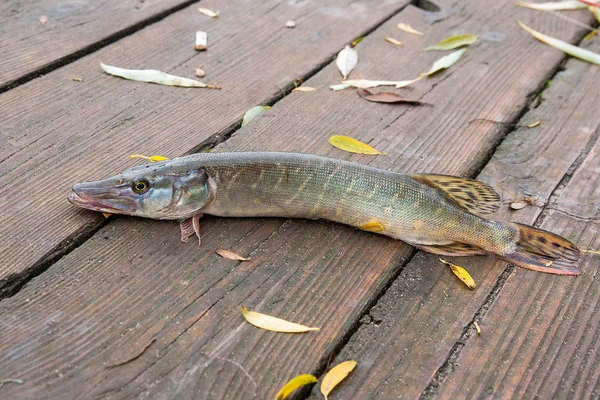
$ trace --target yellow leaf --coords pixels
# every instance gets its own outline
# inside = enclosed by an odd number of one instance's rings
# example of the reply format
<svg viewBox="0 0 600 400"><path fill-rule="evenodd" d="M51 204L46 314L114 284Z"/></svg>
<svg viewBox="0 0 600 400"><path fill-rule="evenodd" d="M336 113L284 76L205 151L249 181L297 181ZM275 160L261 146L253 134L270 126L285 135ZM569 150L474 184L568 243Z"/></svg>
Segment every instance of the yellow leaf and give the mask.
<svg viewBox="0 0 600 400"><path fill-rule="evenodd" d="M309 331L320 331L320 328L314 327L309 327L299 324L291 322L275 317L253 311L249 311L246 307L242 306L242 313L247 322L259 328L275 332L292 333L301 333Z"/></svg>
<svg viewBox="0 0 600 400"><path fill-rule="evenodd" d="M366 37L362 36L356 39L351 43L351 47L354 47L362 41L362 40Z"/></svg>
<svg viewBox="0 0 600 400"><path fill-rule="evenodd" d="M329 138L329 143L335 147L348 152L362 154L375 155L379 154L381 155L385 155L385 153L381 152L370 146L355 139L348 137L339 135L335 135Z"/></svg>
<svg viewBox="0 0 600 400"><path fill-rule="evenodd" d="M309 92L316 91L316 89L311 87L299 86L301 87L296 87L296 88L291 91L293 92Z"/></svg>
<svg viewBox="0 0 600 400"><path fill-rule="evenodd" d="M380 223L376 221L370 221L366 223L359 226L359 229L366 231L373 232L382 232L385 230L383 225Z"/></svg>
<svg viewBox="0 0 600 400"><path fill-rule="evenodd" d="M203 8L199 8L198 11L203 14L212 18L215 18L219 16L219 11L215 12L209 9Z"/></svg>
<svg viewBox="0 0 600 400"><path fill-rule="evenodd" d="M478 39L478 35L472 34L464 34L450 37L443 40L434 45L429 46L424 49L426 50L449 50L474 43Z"/></svg>
<svg viewBox="0 0 600 400"><path fill-rule="evenodd" d="M423 33L419 31L416 30L409 25L404 23L400 23L396 26L400 29L408 33L409 33L417 35L423 35Z"/></svg>
<svg viewBox="0 0 600 400"><path fill-rule="evenodd" d="M328 396L335 387L348 376L349 373L354 369L357 364L357 362L353 360L348 360L337 365L330 370L325 376L321 384L320 391L324 396L326 400L328 399Z"/></svg>
<svg viewBox="0 0 600 400"><path fill-rule="evenodd" d="M466 286L470 289L475 289L476 285L473 279L467 271L463 268L440 258L439 257L439 261L449 266L454 274L462 281L464 282Z"/></svg>
<svg viewBox="0 0 600 400"><path fill-rule="evenodd" d="M310 374L303 374L295 377L286 383L277 394L274 400L282 400L286 398L290 393L302 386L310 384L317 382L317 378Z"/></svg>
<svg viewBox="0 0 600 400"><path fill-rule="evenodd" d="M387 37L386 36L385 41L395 45L398 46L404 46L404 43L391 37Z"/></svg>
<svg viewBox="0 0 600 400"><path fill-rule="evenodd" d="M230 260L243 261L247 261L251 259L252 258L246 258L234 253L227 250L219 249L217 249L216 252L218 254L222 257Z"/></svg>
<svg viewBox="0 0 600 400"><path fill-rule="evenodd" d="M156 162L168 160L166 157L158 155L152 156L147 156L141 155L135 154L137 155L131 155L130 158L140 158L148 160L152 162Z"/></svg>

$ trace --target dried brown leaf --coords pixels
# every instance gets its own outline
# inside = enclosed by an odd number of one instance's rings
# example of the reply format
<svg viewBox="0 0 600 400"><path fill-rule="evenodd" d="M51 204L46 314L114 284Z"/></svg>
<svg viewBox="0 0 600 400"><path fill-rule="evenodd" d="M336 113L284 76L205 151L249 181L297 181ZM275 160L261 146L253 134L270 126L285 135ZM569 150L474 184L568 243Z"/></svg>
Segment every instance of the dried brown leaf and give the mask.
<svg viewBox="0 0 600 400"><path fill-rule="evenodd" d="M230 260L241 261L247 261L251 259L252 258L246 258L239 255L230 251L222 249L218 249L217 248L216 253L222 257Z"/></svg>
<svg viewBox="0 0 600 400"><path fill-rule="evenodd" d="M397 94L392 92L388 92L372 93L366 89L358 88L357 92L360 97L368 101L379 103L392 103L401 104L424 105L428 105L428 103L424 103L416 100L408 100Z"/></svg>

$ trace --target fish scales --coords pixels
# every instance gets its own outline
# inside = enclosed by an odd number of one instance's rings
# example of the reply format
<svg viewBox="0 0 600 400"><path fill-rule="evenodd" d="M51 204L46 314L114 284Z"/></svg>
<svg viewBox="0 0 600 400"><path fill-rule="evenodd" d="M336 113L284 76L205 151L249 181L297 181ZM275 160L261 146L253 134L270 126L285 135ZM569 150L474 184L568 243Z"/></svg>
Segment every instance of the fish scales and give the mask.
<svg viewBox="0 0 600 400"><path fill-rule="evenodd" d="M494 254L523 267L552 273L575 274L580 272L574 265L580 251L564 238L538 229L517 224L485 219L479 215L495 211L499 197L491 187L483 183L464 178L430 174L404 175L352 162L306 154L257 152L253 153L203 153L133 168L108 179L75 185L68 199L75 205L104 212L134 215L158 219L189 219L194 223L182 222L182 241L195 232L200 237L198 220L203 213L224 217L277 217L326 219L403 240L421 249L439 254L454 255Z"/></svg>

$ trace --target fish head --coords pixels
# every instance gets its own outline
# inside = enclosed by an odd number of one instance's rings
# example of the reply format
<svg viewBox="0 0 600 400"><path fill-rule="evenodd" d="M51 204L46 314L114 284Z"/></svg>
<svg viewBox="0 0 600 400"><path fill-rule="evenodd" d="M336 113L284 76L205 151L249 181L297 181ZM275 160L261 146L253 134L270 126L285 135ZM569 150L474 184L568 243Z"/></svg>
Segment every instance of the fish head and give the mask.
<svg viewBox="0 0 600 400"><path fill-rule="evenodd" d="M120 174L101 180L75 184L68 196L68 200L73 204L83 208L110 214L120 214L157 219L179 219L188 218L201 212L202 208L209 204L214 197L216 185L203 168L190 168L171 160L158 163L134 167L127 170Z"/></svg>

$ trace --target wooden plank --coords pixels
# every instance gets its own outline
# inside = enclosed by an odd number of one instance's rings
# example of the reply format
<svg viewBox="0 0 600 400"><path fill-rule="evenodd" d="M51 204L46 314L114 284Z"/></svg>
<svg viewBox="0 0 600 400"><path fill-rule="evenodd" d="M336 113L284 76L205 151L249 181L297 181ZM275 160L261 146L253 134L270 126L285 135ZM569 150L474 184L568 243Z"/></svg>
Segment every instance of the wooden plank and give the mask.
<svg viewBox="0 0 600 400"><path fill-rule="evenodd" d="M510 289L502 288L501 303L493 306L495 317L478 322L483 332L479 338L471 324L475 315L485 302L507 264L487 258L455 258L454 262L466 268L478 283L475 291L469 291L435 256L419 253L405 268L387 292L370 311L368 316L337 357L335 362L351 359L359 360L359 365L351 377L336 394L341 398L390 398L399 392L408 398L420 397L431 384L424 397L454 398L513 398L530 397L553 398L552 389L570 386L554 375L552 383L544 381L549 391L518 391L515 387L536 372L541 355L536 343L543 338L547 345L554 332L538 333L549 327L537 319L542 315L538 311L548 299L545 294L553 293L551 304L565 312L565 301L572 301L554 290L590 284L589 277L573 278L547 275L518 268L509 277ZM536 196L539 207L530 206L520 211L511 211L507 206L513 197L504 191L505 206L495 218L526 223L534 222L563 176L567 175L587 144L598 137L598 119L595 106L600 99L596 89L600 76L597 66L570 59L565 70L553 78L549 89L544 92L542 105L526 114L519 123L524 126L508 134L478 178L516 194ZM437 393L435 389L439 382L433 381L437 369L443 365L454 346L462 346L461 336L466 326L469 330L468 353L452 363L451 381ZM541 226L569 238L584 248L592 245L588 233L581 233L581 223L568 228L562 223L552 222ZM557 359L548 355L547 364L540 368L556 368ZM595 274L588 261L583 264L587 276ZM570 311L578 313L578 304L574 299ZM521 363L521 357L534 357L530 363ZM531 129L526 126L541 120L541 125ZM551 323L560 324L559 314L551 314L555 319ZM571 349L578 340L570 341L566 348ZM521 346L514 342L517 337L523 341ZM587 198L598 199L588 191ZM543 286L544 296L537 294ZM586 344L578 350L585 353ZM595 52L600 47L596 39ZM577 297L570 290L568 296Z"/></svg>
<svg viewBox="0 0 600 400"><path fill-rule="evenodd" d="M102 2L87 0L69 1L52 0L41 2L6 1L0 4L0 82L0 89L57 61L66 59L80 53L120 35L124 35L130 30L134 30L136 25L141 26L176 10L191 4L193 2L184 0L152 1L128 0L124 1L112 0ZM44 25L40 21L41 16L47 17ZM195 10L191 8L187 11L191 14Z"/></svg>
<svg viewBox="0 0 600 400"><path fill-rule="evenodd" d="M22 377L24 385L5 388L8 395L47 393L103 395L122 398L136 396L190 397L199 393L209 398L237 398L251 391L252 384L237 364L243 366L257 386L261 398L273 397L281 384L298 373L318 372L373 299L397 273L412 250L400 242L329 223L312 221L246 220L208 218L203 224L205 235L201 249L179 243L176 224L120 218L103 229L88 242L69 254L13 297L0 302L9 329L0 330L0 343L6 343L6 359L0 359L1 376ZM340 77L332 64L305 83L318 91L292 94L220 146L216 150L293 150L328 154L361 161L399 171L424 170L462 174L475 170L503 134L503 127L493 124L468 124L476 117L515 119L525 104L527 94L533 92L561 60L562 55L533 41L525 41L515 32L512 6L473 2L441 22L410 6L397 17L426 32L426 37L409 37L406 52L394 48L382 39L397 31L396 20L386 23L358 46L361 57L359 75L384 79L406 79L426 70L440 54L422 53L423 46L447 35L458 22L468 20L461 29L489 32L489 25L506 32L504 42L483 41L450 71L416 86L410 95L437 105L426 109L398 107L368 103L358 98L354 92L333 93L326 88ZM240 305L322 328L320 334L284 335L261 331L244 323L239 311ZM349 156L327 146L326 139L334 131L368 141L389 154L384 158ZM240 264L220 259L210 252L218 245L252 257L253 262ZM554 26L574 38L578 31L560 22ZM51 326L39 323L41 314L54 316ZM120 367L105 368L132 359ZM411 304L417 309L422 298Z"/></svg>
<svg viewBox="0 0 600 400"><path fill-rule="evenodd" d="M456 365L436 397L445 398L481 397L510 398L597 398L600 394L600 348L598 329L600 322L600 291L597 284L598 255L584 254L582 262L583 274L578 278L561 279L519 270L509 276L497 297L480 323L483 332L479 338L473 335L466 340ZM575 239L582 249L600 249L600 219L598 213L600 206L600 144L596 141L600 133L600 124L596 108L590 105L600 100L600 96L594 88L600 84L600 72L597 67L573 60L552 84L563 85L569 81L573 89L567 98L563 89L549 93L543 106L550 112L564 120L559 126L551 128L574 141L581 138L571 138L575 132L591 132L593 148L586 150L572 167L565 181L550 200L541 227ZM600 40L595 39L590 49L600 51ZM536 147L525 135L521 136L528 148ZM516 156L506 166L514 166L518 160ZM556 155L563 157L563 152L557 150ZM582 139L580 146L587 143Z"/></svg>
<svg viewBox="0 0 600 400"><path fill-rule="evenodd" d="M403 6L403 2L388 2L366 14L363 3L328 1L315 8L305 3L284 6L277 0L263 0L248 8L246 2L228 2L219 7L222 15L217 19L211 19L197 12L194 5L131 36L28 84L0 95L0 114L4 115L0 137L0 205L6 217L0 227L0 235L3 239L0 286L16 282L77 241L102 221L96 213L80 213L64 200L74 182L124 169L132 165L129 154L159 152L170 157L181 155L213 135L224 135L239 123L244 112L251 107L275 98L298 77L305 76L328 60L348 42L387 18ZM127 68L154 68L177 75L193 77L197 64L203 64L207 75L205 81L222 85L223 91L175 88L127 81L103 74L98 61ZM195 32L200 27L209 31L209 50L199 53L193 49ZM298 21L296 29L285 29L287 18ZM74 75L83 78L83 82L72 82Z"/></svg>

